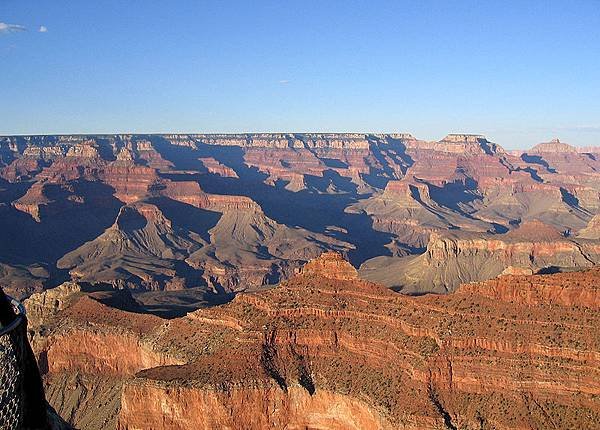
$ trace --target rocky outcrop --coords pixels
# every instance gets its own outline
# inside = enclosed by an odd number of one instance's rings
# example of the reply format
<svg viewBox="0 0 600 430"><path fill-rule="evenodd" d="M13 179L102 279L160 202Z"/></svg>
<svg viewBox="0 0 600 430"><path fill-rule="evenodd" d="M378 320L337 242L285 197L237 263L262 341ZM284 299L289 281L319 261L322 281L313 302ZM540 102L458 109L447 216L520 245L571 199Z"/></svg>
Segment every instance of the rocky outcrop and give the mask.
<svg viewBox="0 0 600 430"><path fill-rule="evenodd" d="M178 386L164 386L148 383L143 379L133 381L125 386L122 397L122 404L117 429L125 430L142 428L187 429L195 428L200 429L235 428L252 429L315 428L332 430L365 429L390 429L395 428L362 401L331 392L323 391L311 395L303 387L291 387L285 392L278 387L266 387L262 389L249 389L242 387L233 387L227 391L203 390ZM183 405L193 405L192 409L183 409ZM139 414L143 408L147 413ZM250 403L253 407L247 408Z"/></svg>
<svg viewBox="0 0 600 430"><path fill-rule="evenodd" d="M501 275L533 275L534 272L533 269L526 267L508 266L502 271Z"/></svg>
<svg viewBox="0 0 600 430"><path fill-rule="evenodd" d="M93 139L85 140L80 143L77 143L69 148L66 154L67 157L95 158L99 158L100 155Z"/></svg>
<svg viewBox="0 0 600 430"><path fill-rule="evenodd" d="M116 287L153 290L170 290L201 286L208 286L216 291L229 292L276 283L279 279L289 277L295 269L311 258L319 255L326 246L344 249L347 245L301 229L294 229L281 225L266 217L258 205L248 198L236 198L229 196L210 196L199 201L203 208L222 211L219 215L215 213L210 222L203 226L192 220L182 220L175 208L167 203L160 207L154 204L139 202L122 207L116 220L102 235L63 256L57 263L58 268L68 269L72 279L83 282L112 284ZM166 216L163 210L176 216L177 224ZM176 195L171 189L169 193L174 199L183 200L182 195ZM182 221L194 222L193 227L189 230ZM205 213L191 211L199 217Z"/></svg>
<svg viewBox="0 0 600 430"><path fill-rule="evenodd" d="M576 153L578 152L576 148L568 144L561 142L557 137L548 142L538 144L531 148L528 152L531 153Z"/></svg>
<svg viewBox="0 0 600 430"><path fill-rule="evenodd" d="M492 423L495 428L543 428L552 421L556 428L592 428L600 415L595 399L600 393L600 349L592 334L600 325L596 310L600 305L597 286L600 272L596 269L567 274L501 277L492 281L462 285L454 295L402 296L378 285L356 279L325 278L322 271L307 270L272 289L239 295L227 305L197 311L167 322L151 316L107 307L99 293L84 294L43 323L45 342L37 342L40 352L53 350L54 359L45 376L53 400L57 387L64 387L67 371L80 373L80 382L74 382L72 402L85 400L78 415L77 407L58 404L83 421L94 411L119 429L154 428L158 429L219 428L273 429L291 427L334 429L395 429L480 428ZM155 360L140 361L139 345L154 353ZM97 400L84 396L80 383L99 394ZM107 393L120 393L120 402L107 402ZM339 262L339 256L327 255L322 260ZM121 350L122 343L137 339L134 343Z"/></svg>
<svg viewBox="0 0 600 430"><path fill-rule="evenodd" d="M567 274L504 276L485 282L463 285L452 295L403 296L380 286L350 276L339 255L329 253L309 263L299 275L271 289L239 295L227 305L196 311L168 321L147 314L133 313L106 305L110 292L84 293L67 285L56 296L62 305L52 306L50 297L31 302L50 305L51 310L42 320L35 351L49 361L44 378L57 411L70 413L74 424L85 422L88 428L116 427L120 429L153 428L159 429L212 428L223 427L257 429L296 427L332 429L392 429L483 428L491 423L498 428L543 428L550 421L558 428L592 428L600 416L600 408L594 399L600 394L600 344L593 334L600 323L596 311L600 306L597 269ZM94 420L94 411L102 404L102 413ZM86 390L96 393L96 399L86 395ZM74 373L80 375L76 381L67 376ZM60 394L68 382L73 387Z"/></svg>
<svg viewBox="0 0 600 430"><path fill-rule="evenodd" d="M579 231L577 235L579 238L586 239L596 240L600 239L600 215L595 215L590 221L587 226Z"/></svg>
<svg viewBox="0 0 600 430"><path fill-rule="evenodd" d="M556 305L570 307L580 307L592 309L600 309L600 287L595 283L598 270L574 273L557 274L552 276L535 275L535 276L520 274L506 278L502 277L494 280L478 283L463 284L457 291L461 294L471 294L505 302L536 306L543 305Z"/></svg>
<svg viewBox="0 0 600 430"><path fill-rule="evenodd" d="M41 220L41 207L46 206L50 201L45 194L45 187L43 183L35 184L29 189L25 195L13 203L13 206L18 210L29 215L39 223Z"/></svg>
<svg viewBox="0 0 600 430"><path fill-rule="evenodd" d="M554 139L546 143L541 143L535 146L521 155L522 160L539 166L538 170L542 178L548 182L561 183L567 185L588 185L597 190L594 185L597 181L598 177L598 159L594 156L580 151L575 147L560 141L559 139Z"/></svg>
<svg viewBox="0 0 600 430"><path fill-rule="evenodd" d="M415 257L411 256L398 258L382 257L367 261L360 269L361 276L373 281L380 282L408 294L433 292L440 293L452 292L462 283L490 279L502 274L528 274L546 270L550 271L571 270L575 268L591 267L600 262L600 248L596 242L567 238L555 229L538 221L526 223L520 228L503 235L491 235L487 234L466 236L432 233L425 253Z"/></svg>
<svg viewBox="0 0 600 430"><path fill-rule="evenodd" d="M207 172L225 177L238 178L238 176L234 170L227 166L221 163L213 157L203 157L198 159L203 165Z"/></svg>
<svg viewBox="0 0 600 430"><path fill-rule="evenodd" d="M451 134L438 141L422 141L407 133L383 134L345 133L248 133L238 134L98 135L17 136L0 137L0 230L6 232L0 256L0 277L19 297L62 282L67 271L72 280L106 281L114 285L161 289L173 289L201 286L227 291L270 284L293 274L302 263L326 250L346 251L356 267L373 258L414 256L424 251L432 236L445 234L450 230L457 239L486 238L488 233L498 235L529 221L539 220L571 238L577 233L587 246L600 238L584 229L600 208L600 158L589 152L579 152L559 142L544 143L527 152L508 152L482 135ZM90 276L96 266L71 258L97 245L106 250L117 245L104 242L119 216L120 207L153 204L172 222L174 244L155 236L151 242L118 240L122 249L109 256L99 275ZM220 238L235 232L237 250ZM16 231L28 232L15 241ZM178 244L182 236L191 247ZM247 240L239 237L238 231L248 235ZM47 275L37 276L41 266ZM471 277L455 279L455 284ZM132 261L124 256L136 254Z"/></svg>
<svg viewBox="0 0 600 430"><path fill-rule="evenodd" d="M325 252L317 258L310 260L307 264L303 266L300 272L301 273L307 276L314 275L332 279L347 280L358 279L358 271L337 252Z"/></svg>
<svg viewBox="0 0 600 430"><path fill-rule="evenodd" d="M81 284L73 282L66 282L55 288L39 293L33 294L23 302L26 307L30 329L35 330L44 324L44 321L53 317L59 312L66 308L71 304L71 300L76 297L78 293L85 291Z"/></svg>
<svg viewBox="0 0 600 430"><path fill-rule="evenodd" d="M49 402L64 419L77 428L103 429L114 428L120 404L120 394L123 381L145 368L182 363L176 357L154 349L152 339L146 336L150 331L159 329L164 320L152 315L144 315L121 310L101 303L106 300L112 304L137 310L135 301L123 291L115 291L73 283L66 283L55 289L31 296L25 303L32 316L30 335L33 349L40 365Z"/></svg>
<svg viewBox="0 0 600 430"><path fill-rule="evenodd" d="M63 269L68 269L73 279L90 282L121 283L130 283L132 288L163 289L169 281L177 276L176 265L178 260L182 260L207 243L198 235L193 232L175 231L170 220L166 218L157 206L145 203L138 203L122 207L115 223L96 239L67 254L58 261L57 266ZM162 278L163 282L158 281Z"/></svg>

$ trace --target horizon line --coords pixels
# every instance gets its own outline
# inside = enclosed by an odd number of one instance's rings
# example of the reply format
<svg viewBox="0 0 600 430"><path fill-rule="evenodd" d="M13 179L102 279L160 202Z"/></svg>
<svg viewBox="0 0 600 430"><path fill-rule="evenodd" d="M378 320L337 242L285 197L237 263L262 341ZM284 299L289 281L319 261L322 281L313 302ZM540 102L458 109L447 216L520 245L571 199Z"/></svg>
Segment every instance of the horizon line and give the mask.
<svg viewBox="0 0 600 430"><path fill-rule="evenodd" d="M256 135L261 134L270 135L322 135L327 134L336 135L350 135L354 134L359 135L398 135L400 134L409 135L418 140L426 142L439 142L443 139L435 140L420 139L412 133L404 131L388 132L358 132L344 131L346 132L318 131L290 132L291 131L261 131L221 132L192 132L174 131L166 132L162 131L158 132L95 132L87 133L83 132L71 133L36 133L30 134L26 133L6 134L0 134L0 138L21 137L41 137L64 136L109 136L128 135L132 136L137 135L160 136L165 135L200 135L215 136L222 135L226 136L241 135ZM482 133L452 132L444 135L444 137L453 135L476 136L480 136L492 143L499 144L493 140L488 140L487 136ZM567 143L558 138L561 142L577 148L600 147L600 145L580 145ZM557 138L554 137L547 141L535 142L533 146L542 143L547 143ZM506 150L510 151L526 149L530 149L532 146L525 148L520 147Z"/></svg>

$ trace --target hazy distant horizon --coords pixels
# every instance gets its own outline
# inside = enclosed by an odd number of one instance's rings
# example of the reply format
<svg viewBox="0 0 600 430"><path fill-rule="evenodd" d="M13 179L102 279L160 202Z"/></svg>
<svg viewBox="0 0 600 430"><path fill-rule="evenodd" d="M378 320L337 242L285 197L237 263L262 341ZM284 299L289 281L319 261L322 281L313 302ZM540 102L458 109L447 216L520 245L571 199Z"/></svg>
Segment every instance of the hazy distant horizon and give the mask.
<svg viewBox="0 0 600 430"><path fill-rule="evenodd" d="M480 133L508 149L525 147L557 137L576 146L600 145L600 8L597 1L549 2L540 0L503 2L380 1L362 2L283 2L271 0L256 2L199 2L180 0L167 3L108 0L102 2L38 1L0 2L0 90L4 99L0 106L0 134L110 133L122 130L139 133L185 130L224 132L282 130L348 131L355 130L409 130L419 138L435 141L451 131L464 130Z"/></svg>
<svg viewBox="0 0 600 430"><path fill-rule="evenodd" d="M527 142L519 146L514 145L514 143L504 143L497 140L488 134L484 133L470 132L449 132L437 137L429 138L421 136L409 131L344 131L318 130L320 131L260 131L235 131L231 132L211 131L157 131L147 132L137 131L133 132L129 131L105 132L45 133L18 133L12 134L0 133L0 137L18 137L41 136L103 136L126 135L245 135L268 134L352 134L378 135L409 134L421 141L441 141L445 136L453 134L476 135L483 135L491 142L498 144L507 150L526 150L540 143L545 143L557 138L562 142L578 148L593 147L600 147L600 140L595 144L578 144L556 135L548 137L542 140Z"/></svg>

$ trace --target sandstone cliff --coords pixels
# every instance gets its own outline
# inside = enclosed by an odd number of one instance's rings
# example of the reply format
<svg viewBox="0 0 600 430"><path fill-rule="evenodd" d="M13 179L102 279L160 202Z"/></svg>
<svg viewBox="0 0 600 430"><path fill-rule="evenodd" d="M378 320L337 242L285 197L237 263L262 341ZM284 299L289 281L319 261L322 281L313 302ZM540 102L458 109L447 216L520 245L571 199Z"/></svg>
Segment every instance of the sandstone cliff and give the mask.
<svg viewBox="0 0 600 430"><path fill-rule="evenodd" d="M384 134L344 133L246 133L240 134L96 135L8 136L0 138L0 282L20 296L62 283L67 278L149 289L204 287L228 291L274 283L293 274L300 264L326 250L343 251L356 267L375 257L400 257L424 253L431 238L451 232L455 240L487 239L504 241L499 236L531 220L540 220L571 236L591 243L600 239L585 228L600 210L600 157L557 141L541 144L527 151L509 152L480 134L451 134L438 141L423 141L406 133ZM173 232L150 234L152 222L134 234L119 232L118 222L137 205L155 205L170 221ZM107 264L96 272L91 256L97 251ZM449 273L455 284L472 278ZM120 250L112 254L111 238L117 237ZM516 268L523 263L515 261L506 263ZM225 240L232 233L235 246Z"/></svg>
<svg viewBox="0 0 600 430"><path fill-rule="evenodd" d="M536 273L540 271L570 271L577 268L590 267L600 263L600 248L596 241L568 238L555 229L538 221L523 223L520 228L501 235L470 235L432 234L424 254L400 258L380 257L366 262L361 268L361 276L370 280L380 282L408 294L418 294L430 292L441 293L452 292L462 283L490 279L504 273Z"/></svg>
<svg viewBox="0 0 600 430"><path fill-rule="evenodd" d="M349 278L338 256L328 254L312 263L307 271L271 289L238 295L230 304L196 311L172 320L111 308L99 293L85 293L42 323L45 328L35 350L49 362L45 379L59 412L67 411L74 421L87 423L89 428L162 429L207 428L273 429L302 427L332 429L546 428L550 421L554 428L593 428L599 418L600 349L597 282L600 274L596 269L568 274L525 276L505 276L484 283L463 285L453 295L412 297L400 295L376 284ZM79 375L70 394L56 392L67 384L67 372ZM98 394L95 398L84 394L84 386ZM119 392L119 401L108 401L108 395Z"/></svg>

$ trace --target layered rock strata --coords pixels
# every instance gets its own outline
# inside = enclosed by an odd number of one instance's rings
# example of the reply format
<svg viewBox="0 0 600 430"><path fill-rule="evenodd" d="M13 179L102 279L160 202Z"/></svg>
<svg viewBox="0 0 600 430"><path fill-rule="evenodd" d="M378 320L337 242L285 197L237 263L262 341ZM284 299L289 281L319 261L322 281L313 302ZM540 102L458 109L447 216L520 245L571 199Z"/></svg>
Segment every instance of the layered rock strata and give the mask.
<svg viewBox="0 0 600 430"><path fill-rule="evenodd" d="M80 374L82 383L90 384L91 374L105 378L97 403L85 396L85 403L73 408L88 411L79 418L105 414L118 429L252 428L393 429L491 428L504 429L527 428L593 428L600 417L600 357L598 280L600 272L596 269L568 274L502 277L482 283L462 285L454 295L410 297L397 294L382 286L348 277L347 270L330 270L342 266L338 257L329 254L311 263L306 271L273 288L264 291L242 294L226 305L195 311L184 317L169 320L107 307L106 295L86 293L43 323L44 330L36 349L40 356L54 357L45 376L48 386L62 386L65 372ZM119 403L104 404L108 381L121 392ZM129 352L115 353L125 341ZM58 408L69 408L56 397ZM114 342L115 348L104 348Z"/></svg>

